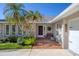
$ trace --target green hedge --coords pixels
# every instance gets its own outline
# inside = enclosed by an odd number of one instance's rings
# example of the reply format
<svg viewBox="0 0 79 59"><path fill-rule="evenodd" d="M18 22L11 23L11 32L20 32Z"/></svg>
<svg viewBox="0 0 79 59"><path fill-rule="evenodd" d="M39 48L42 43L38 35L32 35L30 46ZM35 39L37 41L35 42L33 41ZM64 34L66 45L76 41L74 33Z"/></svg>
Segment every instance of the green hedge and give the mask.
<svg viewBox="0 0 79 59"><path fill-rule="evenodd" d="M0 49L12 49L21 48L21 46L16 43L0 43Z"/></svg>
<svg viewBox="0 0 79 59"><path fill-rule="evenodd" d="M31 45L23 46L16 43L0 43L0 49L20 49L21 48L26 49L24 48L28 49L26 48L32 48L32 46Z"/></svg>

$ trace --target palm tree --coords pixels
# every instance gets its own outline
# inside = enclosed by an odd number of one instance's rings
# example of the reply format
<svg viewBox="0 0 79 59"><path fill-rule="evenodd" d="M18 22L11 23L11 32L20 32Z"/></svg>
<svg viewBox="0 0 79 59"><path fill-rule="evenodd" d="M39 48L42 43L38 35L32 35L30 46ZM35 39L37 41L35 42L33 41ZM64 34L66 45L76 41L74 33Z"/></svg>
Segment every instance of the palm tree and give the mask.
<svg viewBox="0 0 79 59"><path fill-rule="evenodd" d="M24 5L19 3L20 4L14 3L9 3L7 4L6 5L4 11L3 15L4 14L6 18L6 20L7 20L11 23L16 24L20 27L21 24L22 26L22 22L24 22L25 21L25 17L24 16L26 15L26 11L24 9ZM22 28L20 28L20 29L21 29Z"/></svg>
<svg viewBox="0 0 79 59"><path fill-rule="evenodd" d="M34 27L35 23L33 22L36 22L40 20L42 20L42 15L37 11L34 12L30 10L26 12L28 13L27 14L25 18L26 18L26 22L31 21L32 21L32 25L33 23L32 28L34 31ZM34 36L34 32L33 30L33 34ZM30 23L29 22L29 24L30 24Z"/></svg>
<svg viewBox="0 0 79 59"><path fill-rule="evenodd" d="M20 25L22 25L23 23L25 29L26 28L30 28L30 23L28 23L29 20L33 21L37 21L41 19L42 18L41 14L37 11L36 12L30 11L32 10L28 11L24 10L24 5L23 4L9 3L7 4L6 5L6 6L4 10L4 14L6 18L7 21L14 24L17 24L20 28L22 30ZM26 30L24 29L23 29L24 31ZM33 23L34 25L34 22ZM25 26L26 26L26 27L25 28Z"/></svg>
<svg viewBox="0 0 79 59"><path fill-rule="evenodd" d="M34 11L28 10L30 11L27 11L26 19L29 20L27 19L34 21L36 21L41 20L42 16L38 11L32 12Z"/></svg>

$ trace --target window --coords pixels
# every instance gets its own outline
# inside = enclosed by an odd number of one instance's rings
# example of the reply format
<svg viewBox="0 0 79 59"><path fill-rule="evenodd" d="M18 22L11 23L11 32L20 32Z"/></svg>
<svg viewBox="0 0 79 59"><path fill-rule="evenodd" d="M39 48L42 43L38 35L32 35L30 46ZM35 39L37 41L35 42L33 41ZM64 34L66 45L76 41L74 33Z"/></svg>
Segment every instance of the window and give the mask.
<svg viewBox="0 0 79 59"><path fill-rule="evenodd" d="M12 35L15 35L15 27L17 26L13 25L12 26Z"/></svg>
<svg viewBox="0 0 79 59"><path fill-rule="evenodd" d="M6 25L6 35L9 35L9 25Z"/></svg>
<svg viewBox="0 0 79 59"><path fill-rule="evenodd" d="M50 31L51 31L51 27L47 27L47 30Z"/></svg>
<svg viewBox="0 0 79 59"><path fill-rule="evenodd" d="M22 35L22 29L21 31L22 27L23 26L18 26L18 34L21 35Z"/></svg>
<svg viewBox="0 0 79 59"><path fill-rule="evenodd" d="M65 24L65 32L67 32L68 28L67 29L67 24Z"/></svg>

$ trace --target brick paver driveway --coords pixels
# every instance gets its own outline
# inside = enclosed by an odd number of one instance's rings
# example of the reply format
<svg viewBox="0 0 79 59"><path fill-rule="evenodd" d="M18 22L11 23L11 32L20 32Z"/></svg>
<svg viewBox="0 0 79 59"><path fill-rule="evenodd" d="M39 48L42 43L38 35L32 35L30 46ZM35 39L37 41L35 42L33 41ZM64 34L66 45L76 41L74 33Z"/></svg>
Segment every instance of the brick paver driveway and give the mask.
<svg viewBox="0 0 79 59"><path fill-rule="evenodd" d="M72 56L72 55L68 50L64 49L18 49L16 50L0 50L0 56Z"/></svg>

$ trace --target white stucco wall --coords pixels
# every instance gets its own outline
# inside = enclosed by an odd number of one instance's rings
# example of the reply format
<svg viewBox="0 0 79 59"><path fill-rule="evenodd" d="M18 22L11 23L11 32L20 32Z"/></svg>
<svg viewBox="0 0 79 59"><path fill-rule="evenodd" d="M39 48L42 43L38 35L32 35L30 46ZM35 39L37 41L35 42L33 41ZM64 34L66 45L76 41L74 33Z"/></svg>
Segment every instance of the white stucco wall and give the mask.
<svg viewBox="0 0 79 59"><path fill-rule="evenodd" d="M63 32L62 25L62 21L59 21L57 22L52 25L53 27L53 34L56 40L57 41L61 44L62 44L63 38L63 34L62 36ZM58 24L58 28L57 26Z"/></svg>
<svg viewBox="0 0 79 59"><path fill-rule="evenodd" d="M66 29L66 26L65 25L67 24L67 20L66 19L63 19L53 24L53 33L55 38L57 42L58 41L62 45L62 48L67 49L68 48L68 32L67 31L68 31L68 28ZM66 30L67 30L67 31Z"/></svg>

